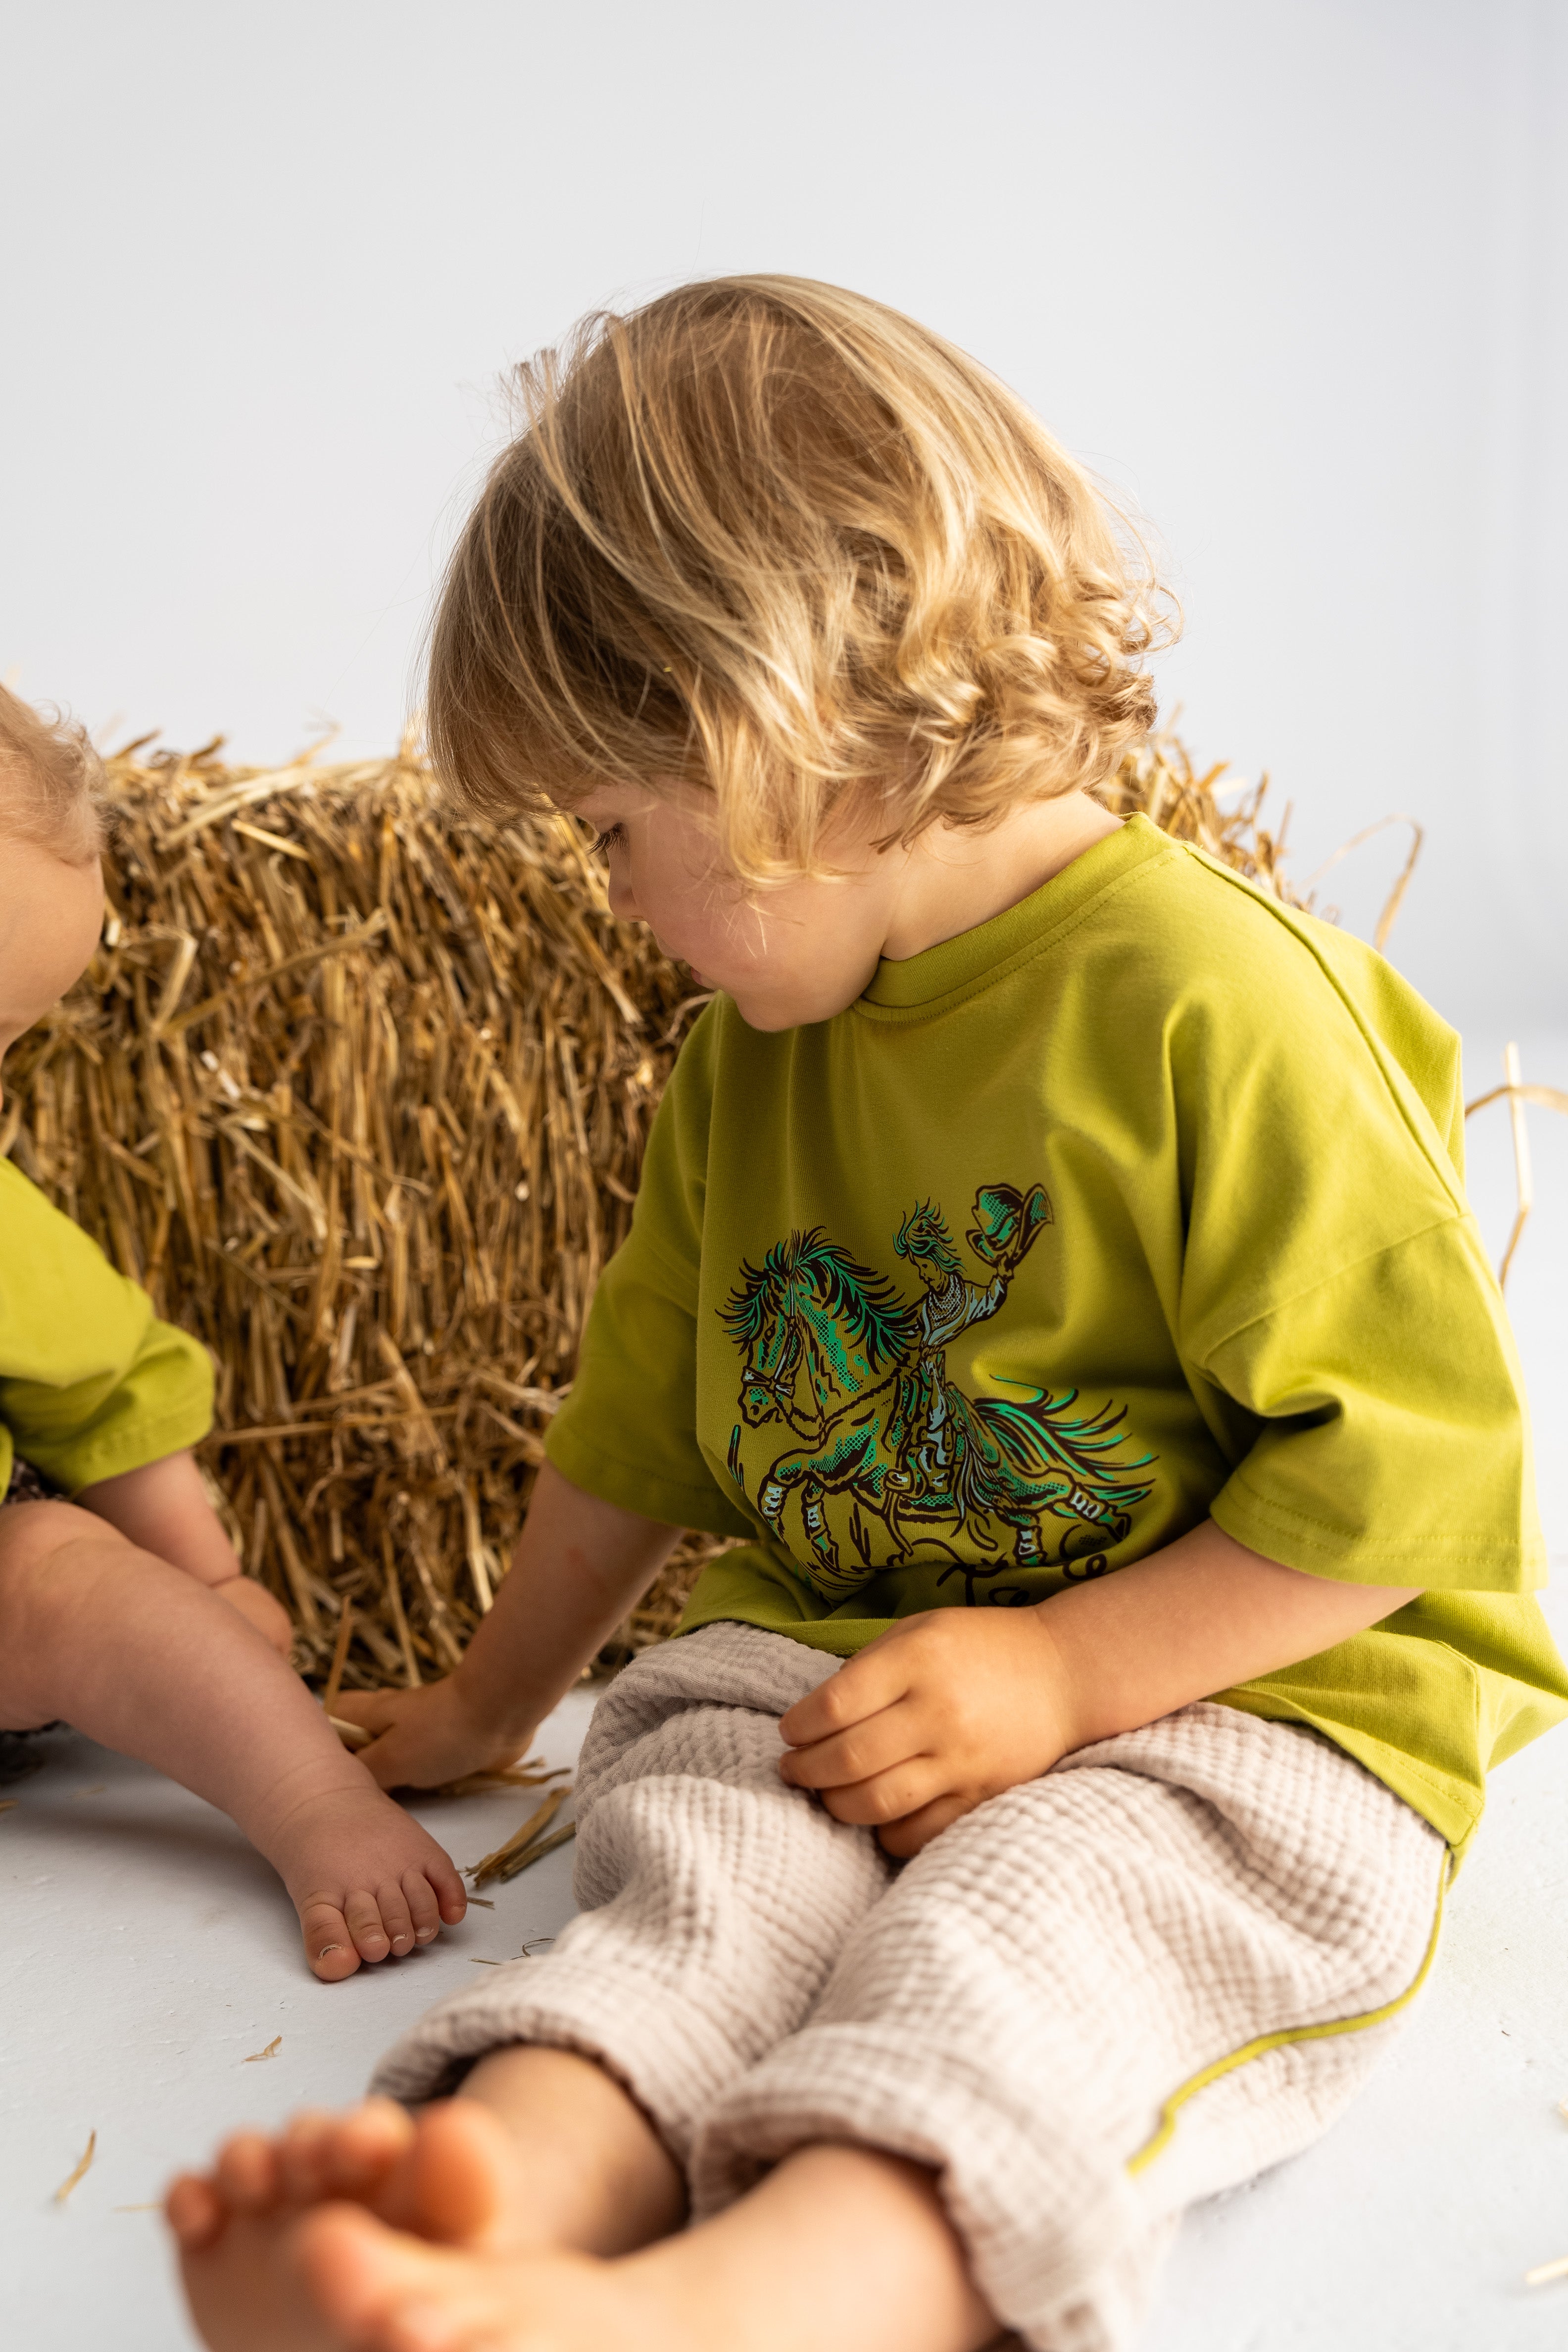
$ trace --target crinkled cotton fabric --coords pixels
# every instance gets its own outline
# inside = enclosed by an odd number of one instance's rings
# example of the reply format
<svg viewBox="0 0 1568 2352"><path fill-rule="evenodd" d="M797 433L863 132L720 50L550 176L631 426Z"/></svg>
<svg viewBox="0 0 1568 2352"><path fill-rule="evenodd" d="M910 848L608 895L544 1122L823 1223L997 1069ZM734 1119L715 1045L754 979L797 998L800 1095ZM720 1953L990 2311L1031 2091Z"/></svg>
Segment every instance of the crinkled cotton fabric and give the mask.
<svg viewBox="0 0 1568 2352"><path fill-rule="evenodd" d="M977 2282L1000 2319L1037 2352L1120 2352L1133 2341L1182 2209L1304 2148L1342 2110L1401 2023L1432 1953L1448 1858L1443 1838L1377 1779L1314 1731L1205 1702L1088 1749L976 1809L903 1867L777 1776L780 1714L835 1669L835 1660L761 1629L721 1623L643 1655L605 1695L584 1746L578 1790L576 1892L583 1909L548 1956L512 1963L432 2011L387 2056L375 2087L409 2101L451 2090L484 2053L517 2042L570 2048L597 2060L631 2092L688 2173L697 2216L720 2210L794 2148L827 2139L891 2150L931 2166Z"/></svg>

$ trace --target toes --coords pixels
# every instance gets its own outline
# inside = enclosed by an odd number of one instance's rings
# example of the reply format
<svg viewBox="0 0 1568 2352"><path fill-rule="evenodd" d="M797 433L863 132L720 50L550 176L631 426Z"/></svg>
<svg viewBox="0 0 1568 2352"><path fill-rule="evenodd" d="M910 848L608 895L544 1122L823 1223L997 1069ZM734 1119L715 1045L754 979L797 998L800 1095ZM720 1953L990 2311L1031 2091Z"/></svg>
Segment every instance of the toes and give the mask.
<svg viewBox="0 0 1568 2352"><path fill-rule="evenodd" d="M372 2197L384 2189L411 2150L416 2134L414 2121L405 2109L387 2098L372 2098L339 2119L325 2146L326 2194L358 2198ZM382 2207L383 2218L393 2219Z"/></svg>
<svg viewBox="0 0 1568 2352"><path fill-rule="evenodd" d="M391 1951L391 1941L383 1925L379 1906L375 1898L368 1890L358 1889L349 1894L343 1906L343 1916L355 1948L363 1960L373 1963L384 1959Z"/></svg>
<svg viewBox="0 0 1568 2352"><path fill-rule="evenodd" d="M320 1898L305 1902L300 1912L307 1959L314 1973L324 1982L336 1982L353 1974L361 1966L361 1958L342 1911L330 1902Z"/></svg>
<svg viewBox="0 0 1568 2352"><path fill-rule="evenodd" d="M442 2267L454 2260L384 2227L363 2210L351 2205L329 2205L307 2215L290 2237L290 2257L309 2297L331 2326L367 2352L403 2352L403 2346L419 2344L399 2332L395 2315L400 2307L445 2298Z"/></svg>
<svg viewBox="0 0 1568 2352"><path fill-rule="evenodd" d="M377 1888L375 1898L383 1928L394 1955L401 1956L414 1949L416 1937L410 1906L400 1884L389 1881Z"/></svg>
<svg viewBox="0 0 1568 2352"><path fill-rule="evenodd" d="M277 2161L282 2192L291 2202L313 2204L332 2194L333 2149L340 2125L339 2117L324 2111L304 2110L290 2118L277 2145Z"/></svg>
<svg viewBox="0 0 1568 2352"><path fill-rule="evenodd" d="M448 1925L461 1924L468 1907L468 1897L460 1877L446 1853L437 1849L424 1866L424 1874L435 1893L441 1918Z"/></svg>
<svg viewBox="0 0 1568 2352"><path fill-rule="evenodd" d="M402 1888L407 1906L416 1943L423 1945L432 1940L440 1933L441 1913L436 1892L429 1880L419 1868L410 1868L403 1876Z"/></svg>
<svg viewBox="0 0 1568 2352"><path fill-rule="evenodd" d="M423 2294L388 2309L381 2319L374 2339L375 2352L507 2352L507 2341L497 2332L499 2317L486 2301L479 2308L455 2307L449 2296L435 2301Z"/></svg>
<svg viewBox="0 0 1568 2352"><path fill-rule="evenodd" d="M503 2246L511 2241L510 2222L517 2202L517 2163L510 2138L499 2118L475 2100L459 2098L441 2102L426 2109L417 2124L413 2158L413 2200L418 2234L441 2245L475 2249Z"/></svg>
<svg viewBox="0 0 1568 2352"><path fill-rule="evenodd" d="M277 2157L272 2142L258 2131L246 2131L232 2136L220 2149L215 2168L216 2190L232 2211L254 2215L268 2211L277 2201L280 2187Z"/></svg>
<svg viewBox="0 0 1568 2352"><path fill-rule="evenodd" d="M184 2253L194 2254L213 2244L221 2234L228 2216L226 2204L210 2179L189 2174L178 2177L167 2191L164 2207L165 2218Z"/></svg>

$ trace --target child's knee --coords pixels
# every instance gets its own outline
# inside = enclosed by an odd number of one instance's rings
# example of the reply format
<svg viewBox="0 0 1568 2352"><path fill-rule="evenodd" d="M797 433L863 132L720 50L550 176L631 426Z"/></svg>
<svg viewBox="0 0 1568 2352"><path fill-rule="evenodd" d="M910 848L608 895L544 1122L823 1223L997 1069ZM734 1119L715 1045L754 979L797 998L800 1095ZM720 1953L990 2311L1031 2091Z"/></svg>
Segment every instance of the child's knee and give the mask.
<svg viewBox="0 0 1568 2352"><path fill-rule="evenodd" d="M51 1500L7 1507L0 1514L0 1727L12 1730L37 1728L64 1712L59 1660L71 1643L79 1643L90 1605L81 1570L89 1569L101 1543L89 1548L84 1538L113 1538L113 1531L74 1505Z"/></svg>
<svg viewBox="0 0 1568 2352"><path fill-rule="evenodd" d="M100 1560L106 1547L131 1547L107 1523L70 1503L53 1499L10 1506L0 1515L0 1610L11 1614L19 1608L47 1607L52 1599L77 1582L80 1570Z"/></svg>

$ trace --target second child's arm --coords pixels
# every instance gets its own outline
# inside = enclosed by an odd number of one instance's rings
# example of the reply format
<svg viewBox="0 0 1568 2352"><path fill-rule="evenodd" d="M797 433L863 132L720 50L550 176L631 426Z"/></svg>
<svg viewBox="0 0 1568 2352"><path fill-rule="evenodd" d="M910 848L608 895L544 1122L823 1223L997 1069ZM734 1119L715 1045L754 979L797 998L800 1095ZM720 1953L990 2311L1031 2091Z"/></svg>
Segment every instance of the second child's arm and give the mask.
<svg viewBox="0 0 1568 2352"><path fill-rule="evenodd" d="M1251 1551L1208 1521L1158 1553L1105 1578L1019 1609L942 1609L900 1622L785 1715L780 1726L791 1748L780 1769L790 1783L816 1790L836 1819L876 1827L886 1852L905 1858L985 1799L1041 1774L1071 1750L1152 1722L1184 1705L1314 1656L1390 1615L1421 1590L1331 1581L1283 1567Z"/></svg>
<svg viewBox="0 0 1568 2352"><path fill-rule="evenodd" d="M341 1695L335 1711L381 1735L360 1757L384 1787L434 1787L516 1757L657 1574L679 1538L680 1529L626 1511L586 1494L547 1463L540 1469L510 1569L457 1669L445 1679L416 1691Z"/></svg>

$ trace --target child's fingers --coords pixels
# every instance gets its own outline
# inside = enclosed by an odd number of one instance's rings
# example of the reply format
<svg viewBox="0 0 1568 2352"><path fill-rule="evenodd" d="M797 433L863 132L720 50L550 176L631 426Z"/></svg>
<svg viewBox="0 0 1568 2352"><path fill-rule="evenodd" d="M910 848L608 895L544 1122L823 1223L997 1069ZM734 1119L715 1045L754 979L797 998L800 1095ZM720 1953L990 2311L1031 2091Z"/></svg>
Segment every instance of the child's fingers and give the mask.
<svg viewBox="0 0 1568 2352"><path fill-rule="evenodd" d="M823 1801L831 1817L848 1825L879 1827L903 1819L928 1806L945 1793L943 1769L934 1759L921 1758L900 1763L890 1769L847 1786L836 1787L824 1792Z"/></svg>
<svg viewBox="0 0 1568 2352"><path fill-rule="evenodd" d="M806 1746L791 1748L780 1761L781 1777L791 1786L823 1790L861 1782L916 1758L922 1748L909 1706L900 1704Z"/></svg>
<svg viewBox="0 0 1568 2352"><path fill-rule="evenodd" d="M878 1829L877 1843L892 1859L910 1859L920 1852L953 1822L973 1808L976 1800L957 1794L946 1794Z"/></svg>
<svg viewBox="0 0 1568 2352"><path fill-rule="evenodd" d="M781 1717L779 1730L792 1748L818 1741L888 1707L904 1696L909 1685L909 1675L897 1646L870 1645Z"/></svg>
<svg viewBox="0 0 1568 2352"><path fill-rule="evenodd" d="M353 1722L377 1734L384 1733L394 1726L400 1711L401 1693L341 1691L334 1701L333 1712L343 1719Z"/></svg>

